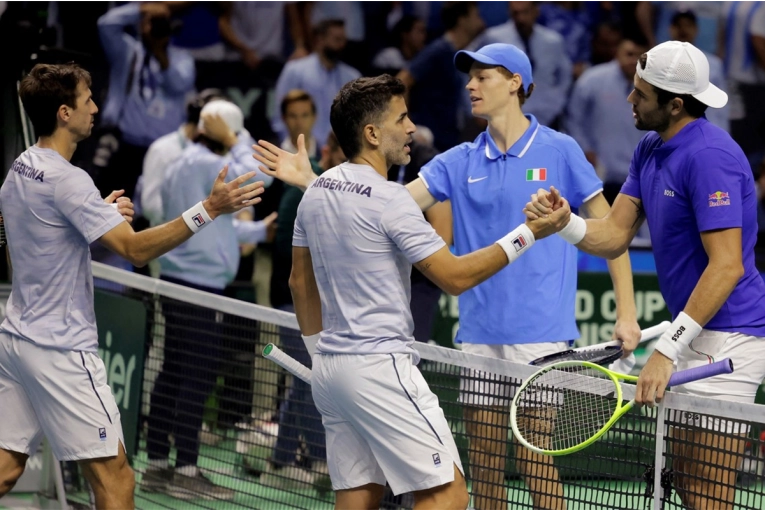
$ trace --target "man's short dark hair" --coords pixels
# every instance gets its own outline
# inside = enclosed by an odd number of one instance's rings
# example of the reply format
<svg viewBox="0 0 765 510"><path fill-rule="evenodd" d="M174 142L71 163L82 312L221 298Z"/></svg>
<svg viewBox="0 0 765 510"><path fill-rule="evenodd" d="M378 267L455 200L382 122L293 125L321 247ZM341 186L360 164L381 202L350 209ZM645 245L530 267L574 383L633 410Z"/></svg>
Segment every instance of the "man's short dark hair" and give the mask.
<svg viewBox="0 0 765 510"><path fill-rule="evenodd" d="M671 18L670 23L673 26L677 26L682 19L686 19L691 22L695 25L697 25L697 16L693 11L689 10L680 10L675 12Z"/></svg>
<svg viewBox="0 0 765 510"><path fill-rule="evenodd" d="M456 27L460 18L468 16L471 12L472 9L477 8L477 2L471 1L462 2L458 1L452 1L443 3L441 11L441 17L444 30L450 30Z"/></svg>
<svg viewBox="0 0 765 510"><path fill-rule="evenodd" d="M392 98L396 96L403 96L405 92L405 86L400 80L388 74L384 74L373 78L359 78L345 84L337 94L332 105L330 115L330 121L332 128L338 139L341 148L348 159L354 158L361 150L362 127L380 122L381 116L387 109Z"/></svg>
<svg viewBox="0 0 765 510"><path fill-rule="evenodd" d="M326 36L330 29L336 27L340 28L344 28L345 24L344 20L340 19L325 19L316 24L313 29L314 36L322 37Z"/></svg>
<svg viewBox="0 0 765 510"><path fill-rule="evenodd" d="M280 108L282 117L285 117L288 107L293 103L306 101L310 103L313 114L316 115L316 105L311 95L306 91L299 89L293 89L288 92L281 101Z"/></svg>
<svg viewBox="0 0 765 510"><path fill-rule="evenodd" d="M22 79L19 89L19 95L25 110L31 121L37 136L49 136L53 134L57 126L57 113L62 104L76 109L78 83L83 80L89 88L92 83L90 73L75 63L57 65L45 64L36 64L27 76Z"/></svg>
<svg viewBox="0 0 765 510"><path fill-rule="evenodd" d="M663 107L676 98L683 100L683 106L690 117L699 118L703 116L708 106L689 94L680 94L668 91L652 85L653 89L657 94L657 101L659 105ZM647 64L648 53L644 53L639 57L638 65L644 70Z"/></svg>

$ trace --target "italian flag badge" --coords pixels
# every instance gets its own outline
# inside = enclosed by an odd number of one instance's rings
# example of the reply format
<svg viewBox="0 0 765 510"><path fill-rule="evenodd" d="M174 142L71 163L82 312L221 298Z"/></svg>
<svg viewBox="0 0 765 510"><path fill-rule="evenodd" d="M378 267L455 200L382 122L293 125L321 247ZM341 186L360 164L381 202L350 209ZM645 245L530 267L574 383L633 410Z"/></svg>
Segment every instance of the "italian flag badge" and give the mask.
<svg viewBox="0 0 765 510"><path fill-rule="evenodd" d="M533 168L526 170L526 181L546 181L547 173L546 168Z"/></svg>

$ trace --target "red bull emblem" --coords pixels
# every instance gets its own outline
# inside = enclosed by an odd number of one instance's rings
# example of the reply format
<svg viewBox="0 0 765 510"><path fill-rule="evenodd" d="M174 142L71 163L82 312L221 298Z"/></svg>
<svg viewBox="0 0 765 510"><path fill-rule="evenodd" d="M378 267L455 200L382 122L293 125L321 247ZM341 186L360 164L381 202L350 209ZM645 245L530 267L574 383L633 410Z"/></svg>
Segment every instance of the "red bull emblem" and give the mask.
<svg viewBox="0 0 765 510"><path fill-rule="evenodd" d="M716 192L708 195L709 207L713 207L724 206L730 205L730 200L729 193L727 192L716 191Z"/></svg>

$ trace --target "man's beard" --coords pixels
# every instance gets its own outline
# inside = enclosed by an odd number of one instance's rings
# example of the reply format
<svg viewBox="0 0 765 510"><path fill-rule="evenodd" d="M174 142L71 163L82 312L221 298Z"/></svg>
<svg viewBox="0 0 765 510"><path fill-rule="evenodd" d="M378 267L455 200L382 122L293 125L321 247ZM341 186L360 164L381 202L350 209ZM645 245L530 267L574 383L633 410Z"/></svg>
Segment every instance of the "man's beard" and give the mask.
<svg viewBox="0 0 765 510"><path fill-rule="evenodd" d="M635 123L636 128L640 130L649 131L663 132L667 130L669 126L670 116L669 114L664 115L662 111L654 111L647 118L638 116Z"/></svg>
<svg viewBox="0 0 765 510"><path fill-rule="evenodd" d="M342 54L342 50L338 50L330 48L324 48L323 51L325 58L333 62L337 62L339 61Z"/></svg>

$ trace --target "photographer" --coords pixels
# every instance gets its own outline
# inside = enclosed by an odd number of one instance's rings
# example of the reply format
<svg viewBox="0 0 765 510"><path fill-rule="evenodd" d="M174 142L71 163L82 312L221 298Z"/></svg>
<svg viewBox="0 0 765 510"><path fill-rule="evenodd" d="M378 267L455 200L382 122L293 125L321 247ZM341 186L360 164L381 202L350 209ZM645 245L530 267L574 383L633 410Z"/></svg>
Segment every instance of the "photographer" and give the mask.
<svg viewBox="0 0 765 510"><path fill-rule="evenodd" d="M194 89L195 71L193 58L185 51L169 44L173 28L170 8L164 3L131 3L110 10L98 20L99 33L110 67L109 90L103 111L102 124L110 130L102 135L94 161L95 167L99 170L94 179L100 190L125 189L125 196L133 197L136 181L141 172L144 157L150 144L158 138L177 129L185 121L185 97ZM137 34L132 36L126 29Z"/></svg>

